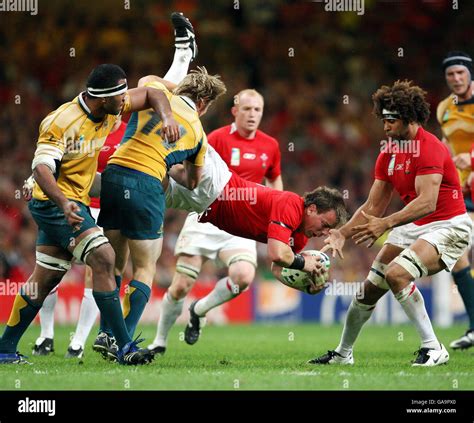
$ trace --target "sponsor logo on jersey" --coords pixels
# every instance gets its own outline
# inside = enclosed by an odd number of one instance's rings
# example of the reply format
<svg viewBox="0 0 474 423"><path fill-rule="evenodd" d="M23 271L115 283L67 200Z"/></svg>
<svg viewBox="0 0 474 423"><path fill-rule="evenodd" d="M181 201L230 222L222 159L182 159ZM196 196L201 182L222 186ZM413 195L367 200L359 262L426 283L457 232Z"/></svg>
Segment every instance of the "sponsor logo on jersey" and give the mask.
<svg viewBox="0 0 474 423"><path fill-rule="evenodd" d="M256 158L256 154L252 153L244 153L243 155L243 159L254 160Z"/></svg>
<svg viewBox="0 0 474 423"><path fill-rule="evenodd" d="M240 164L240 149L238 148L232 148L231 155L231 161L230 165L233 166L239 166Z"/></svg>

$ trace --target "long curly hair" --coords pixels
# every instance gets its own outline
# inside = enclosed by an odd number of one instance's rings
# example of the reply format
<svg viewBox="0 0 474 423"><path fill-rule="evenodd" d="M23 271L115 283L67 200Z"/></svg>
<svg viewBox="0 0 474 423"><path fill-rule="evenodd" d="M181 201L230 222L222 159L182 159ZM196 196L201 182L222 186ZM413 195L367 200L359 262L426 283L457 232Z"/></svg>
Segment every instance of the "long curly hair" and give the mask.
<svg viewBox="0 0 474 423"><path fill-rule="evenodd" d="M398 80L390 87L385 85L378 89L372 96L374 107L373 112L378 118L383 119L382 113L383 109L400 113L401 120L406 124L413 122L424 124L428 121L430 114L430 104L426 101L425 97L427 93L423 89L418 86L414 85L412 81L405 80L403 81Z"/></svg>

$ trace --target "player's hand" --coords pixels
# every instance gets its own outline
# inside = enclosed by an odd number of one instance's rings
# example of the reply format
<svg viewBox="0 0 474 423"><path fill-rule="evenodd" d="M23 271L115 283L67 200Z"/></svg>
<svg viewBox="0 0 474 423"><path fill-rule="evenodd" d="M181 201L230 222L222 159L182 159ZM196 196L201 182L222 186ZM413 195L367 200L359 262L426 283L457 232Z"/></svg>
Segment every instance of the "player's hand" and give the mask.
<svg viewBox="0 0 474 423"><path fill-rule="evenodd" d="M346 238L342 234L339 229L331 229L329 232L329 236L324 240L325 246L321 250L322 253L330 249L332 250L332 257L335 258L337 253L341 259L344 259L344 256L342 252L342 249L345 243Z"/></svg>
<svg viewBox="0 0 474 423"><path fill-rule="evenodd" d="M314 282L311 282L306 288L305 292L309 294L310 295L315 295L322 291L325 288L326 284L318 285L314 284Z"/></svg>
<svg viewBox="0 0 474 423"><path fill-rule="evenodd" d="M305 264L303 270L308 273L310 277L320 276L326 272L325 266L323 264L322 257L318 255L318 256L309 255L304 252L300 253L304 256L305 260Z"/></svg>
<svg viewBox="0 0 474 423"><path fill-rule="evenodd" d="M459 154L454 156L453 159L455 165L458 169L463 170L470 169L471 167L471 154L469 153L461 153Z"/></svg>
<svg viewBox="0 0 474 423"><path fill-rule="evenodd" d="M363 211L360 211L367 220L366 224L356 226L351 230L355 233L352 237L356 244L360 244L368 240L371 240L366 247L370 248L380 236L384 234L387 229L389 229L385 219L372 216L367 214Z"/></svg>
<svg viewBox="0 0 474 423"><path fill-rule="evenodd" d="M85 219L76 213L80 212L80 208L75 202L71 201L67 201L63 207L63 211L67 221L73 227L75 231L79 230L81 226L81 224L84 220Z"/></svg>
<svg viewBox="0 0 474 423"><path fill-rule="evenodd" d="M178 141L180 137L180 132L179 125L176 121L173 116L163 117L162 132L162 133L165 139L170 143L174 143Z"/></svg>
<svg viewBox="0 0 474 423"><path fill-rule="evenodd" d="M24 181L24 183L22 187L22 193L23 197L26 201L30 201L32 197L32 194L35 181L33 175L31 175L28 179Z"/></svg>

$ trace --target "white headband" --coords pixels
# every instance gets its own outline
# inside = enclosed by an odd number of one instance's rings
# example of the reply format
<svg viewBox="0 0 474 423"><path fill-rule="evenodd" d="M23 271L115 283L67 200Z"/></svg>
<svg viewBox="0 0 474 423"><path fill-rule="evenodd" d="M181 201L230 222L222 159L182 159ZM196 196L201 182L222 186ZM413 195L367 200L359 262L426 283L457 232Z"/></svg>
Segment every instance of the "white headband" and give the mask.
<svg viewBox="0 0 474 423"><path fill-rule="evenodd" d="M116 86L108 88L97 88L87 87L87 93L95 97L108 97L118 95L125 93L128 89L127 81L125 81L125 83L120 84Z"/></svg>

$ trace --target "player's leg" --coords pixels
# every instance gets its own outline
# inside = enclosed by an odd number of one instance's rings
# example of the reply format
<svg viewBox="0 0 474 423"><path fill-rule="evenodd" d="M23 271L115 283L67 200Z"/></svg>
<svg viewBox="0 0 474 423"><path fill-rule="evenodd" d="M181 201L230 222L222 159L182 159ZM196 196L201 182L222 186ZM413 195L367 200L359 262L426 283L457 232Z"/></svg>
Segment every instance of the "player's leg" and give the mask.
<svg viewBox="0 0 474 423"><path fill-rule="evenodd" d="M147 347L156 354L163 354L166 350L169 331L181 314L183 309L184 299L192 288L198 276L205 258L198 255L194 256L186 254L179 254L176 266L176 271L174 275L172 283L163 297L160 316L158 323L157 334L152 344Z"/></svg>
<svg viewBox="0 0 474 423"><path fill-rule="evenodd" d="M58 295L56 286L49 294L44 301L39 313L40 317L40 321L41 331L40 335L35 342L32 353L34 355L44 356L54 352L54 312L57 301Z"/></svg>
<svg viewBox="0 0 474 423"><path fill-rule="evenodd" d="M419 239L409 248L402 251L398 257L389 264L386 273L386 280L391 290L405 312L414 325L421 339L421 345L418 356L413 365L435 365L444 363L449 360L449 355L436 336L426 309L423 296L414 283L414 280L430 274L434 274L446 268L436 248L424 239Z"/></svg>
<svg viewBox="0 0 474 423"><path fill-rule="evenodd" d="M205 297L196 302L193 308L194 313L199 317L203 317L212 309L234 298L246 289L251 284L255 277L256 261L256 251L254 247L253 249L228 249L219 251L219 257L228 267L228 276L221 279L217 282L215 288Z"/></svg>
<svg viewBox="0 0 474 423"><path fill-rule="evenodd" d="M115 253L115 279L118 291L120 292L122 277L124 271L127 263L129 252L127 238L122 235L119 230L108 230L106 235ZM110 347L115 341L112 336L112 332L103 315L100 315L100 323L98 335L95 340L93 346L93 350L102 354L106 354Z"/></svg>
<svg viewBox="0 0 474 423"><path fill-rule="evenodd" d="M20 356L16 353L19 341L22 336L39 311L45 299L53 288L58 284L70 266L71 255L60 247L54 246L37 245L36 263L34 271L28 280L22 287L16 297L6 326L0 342L0 363L17 363L22 361Z"/></svg>
<svg viewBox="0 0 474 423"><path fill-rule="evenodd" d="M472 250L469 248L459 260L454 267L452 271L452 275L459 292L462 298L469 320L469 328L466 332L465 335L451 342L450 347L454 349L466 349L474 346L474 280L471 273L471 265L469 261L469 254ZM441 272L442 274L447 272Z"/></svg>
<svg viewBox="0 0 474 423"><path fill-rule="evenodd" d="M93 296L93 290L92 269L86 265L85 268L85 276L84 281L85 287L78 320L77 326L67 351L66 358L82 358L84 353L85 343L95 321L99 313L99 310Z"/></svg>
<svg viewBox="0 0 474 423"><path fill-rule="evenodd" d="M175 35L175 53L172 65L164 77L165 80L178 84L185 76L188 70L190 62L196 58L198 53L194 29L189 19L180 13L174 12L171 17Z"/></svg>
<svg viewBox="0 0 474 423"><path fill-rule="evenodd" d="M377 301L390 290L385 279L385 272L388 265L402 250L400 247L386 243L378 254L373 263L368 275L361 288L353 298L346 315L344 326L340 341L335 350L330 350L325 354L309 361L310 364L354 364L353 347L363 326L370 318L375 308Z"/></svg>
<svg viewBox="0 0 474 423"><path fill-rule="evenodd" d="M129 332L133 337L138 322L149 299L151 294L151 288L156 271L156 263L161 254L163 239L158 237L158 239L140 240L134 240L130 239L128 242L133 272L133 278L127 287L123 305L125 321Z"/></svg>

